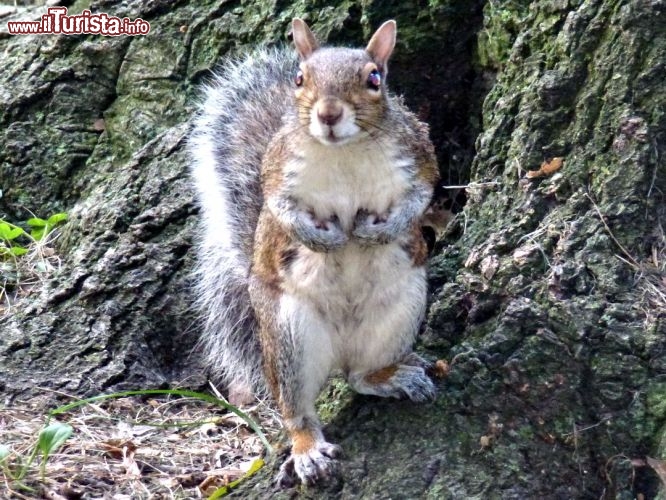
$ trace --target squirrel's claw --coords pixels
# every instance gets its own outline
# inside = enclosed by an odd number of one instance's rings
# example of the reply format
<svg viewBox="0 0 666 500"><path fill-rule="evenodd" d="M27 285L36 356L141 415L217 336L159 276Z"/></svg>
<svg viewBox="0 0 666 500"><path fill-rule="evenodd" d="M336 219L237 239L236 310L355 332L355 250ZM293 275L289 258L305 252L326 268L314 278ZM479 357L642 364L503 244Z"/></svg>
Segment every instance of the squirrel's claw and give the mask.
<svg viewBox="0 0 666 500"><path fill-rule="evenodd" d="M299 241L312 250L316 252L325 252L337 249L347 243L348 238L341 226L337 216L334 215L325 220L316 219L312 213L308 212L299 212L296 217L293 224L293 229L295 234Z"/></svg>
<svg viewBox="0 0 666 500"><path fill-rule="evenodd" d="M396 229L389 219L389 213L382 215L362 209L356 214L352 235L363 242L371 244L385 244L393 240L397 233Z"/></svg>
<svg viewBox="0 0 666 500"><path fill-rule="evenodd" d="M297 454L292 453L282 465L276 479L278 486L285 488L292 487L295 483L297 477L303 484L312 485L319 481L327 479L337 473L337 463L334 459L340 456L341 452L340 446L323 441L320 441L312 448L306 452Z"/></svg>

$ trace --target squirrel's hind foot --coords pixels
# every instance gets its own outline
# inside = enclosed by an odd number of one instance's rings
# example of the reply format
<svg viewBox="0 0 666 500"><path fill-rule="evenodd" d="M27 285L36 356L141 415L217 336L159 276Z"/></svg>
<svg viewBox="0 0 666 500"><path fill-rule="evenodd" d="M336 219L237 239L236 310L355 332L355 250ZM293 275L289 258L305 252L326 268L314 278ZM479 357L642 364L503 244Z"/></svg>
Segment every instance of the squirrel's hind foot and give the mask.
<svg viewBox="0 0 666 500"><path fill-rule="evenodd" d="M309 449L299 453L294 452L293 449L291 454L282 465L276 479L278 486L282 488L287 488L294 485L297 477L305 485L312 485L320 481L328 479L337 474L338 468L337 462L334 459L340 456L342 452L340 446L323 441L318 441Z"/></svg>
<svg viewBox="0 0 666 500"><path fill-rule="evenodd" d="M413 360L405 360L405 364L395 364L370 373L352 375L348 381L358 393L374 395L382 397L394 397L400 399L407 398L416 402L425 402L434 400L436 396L436 387L422 366L407 363Z"/></svg>

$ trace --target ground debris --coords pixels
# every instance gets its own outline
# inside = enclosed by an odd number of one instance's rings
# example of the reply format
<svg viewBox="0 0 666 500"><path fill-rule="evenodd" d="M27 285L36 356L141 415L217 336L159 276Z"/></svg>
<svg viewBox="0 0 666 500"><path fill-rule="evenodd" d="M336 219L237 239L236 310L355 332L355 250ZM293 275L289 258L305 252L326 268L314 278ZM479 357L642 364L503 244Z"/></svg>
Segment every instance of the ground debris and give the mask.
<svg viewBox="0 0 666 500"><path fill-rule="evenodd" d="M18 484L0 470L0 481L7 486L10 498L47 498L57 500L77 500L81 498L152 498L199 498L242 477L256 459L261 457L264 451L260 439L241 421L204 402L188 398L173 398L153 399L149 402L136 398L120 398L76 408L58 418L74 427L74 433L57 452L50 456L46 465L44 481L40 478L39 462L35 461L25 478ZM14 455L25 461L35 445L46 418L44 411L10 408L0 408L1 445L7 446ZM280 429L279 417L266 402L245 410L257 421L269 439L275 439ZM26 494L21 487L31 488L34 493Z"/></svg>

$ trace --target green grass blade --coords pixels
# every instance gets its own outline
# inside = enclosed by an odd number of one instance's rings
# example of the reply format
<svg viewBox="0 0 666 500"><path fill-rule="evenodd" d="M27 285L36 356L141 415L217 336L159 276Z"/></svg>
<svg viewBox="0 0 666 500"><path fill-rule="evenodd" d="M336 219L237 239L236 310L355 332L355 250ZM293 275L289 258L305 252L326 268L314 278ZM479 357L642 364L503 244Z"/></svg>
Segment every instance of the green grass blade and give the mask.
<svg viewBox="0 0 666 500"><path fill-rule="evenodd" d="M124 391L115 393L96 396L73 402L54 409L49 412L50 416L61 414L79 406L107 399L135 396L156 395L173 395L198 399L222 407L238 416L245 421L248 425L257 435L266 449L269 455L273 453L273 450L265 435L261 430L258 424L249 415L230 403L210 395L203 393L194 391L178 389L151 389L145 390Z"/></svg>
<svg viewBox="0 0 666 500"><path fill-rule="evenodd" d="M241 477L225 486L219 488L206 500L216 500L222 497L227 495L236 487L243 481L247 479L253 475L265 465L264 459L256 459L252 464L249 470Z"/></svg>

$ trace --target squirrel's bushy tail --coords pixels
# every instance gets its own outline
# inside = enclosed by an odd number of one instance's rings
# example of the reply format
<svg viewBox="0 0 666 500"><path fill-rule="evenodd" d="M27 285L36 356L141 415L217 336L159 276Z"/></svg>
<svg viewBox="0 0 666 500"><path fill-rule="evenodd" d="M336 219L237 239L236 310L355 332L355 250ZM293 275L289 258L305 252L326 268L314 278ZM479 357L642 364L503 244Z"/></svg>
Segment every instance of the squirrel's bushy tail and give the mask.
<svg viewBox="0 0 666 500"><path fill-rule="evenodd" d="M256 320L250 303L248 284L255 230L262 203L260 180L261 161L268 144L282 123L282 118L293 106L291 85L297 66L296 57L285 49L258 50L242 60L228 61L204 88L204 94L188 145L191 158L191 173L198 196L202 216L197 238L198 256L195 279L195 298L201 317L201 334L200 343L213 378L223 381L229 386L261 392L264 388Z"/></svg>

